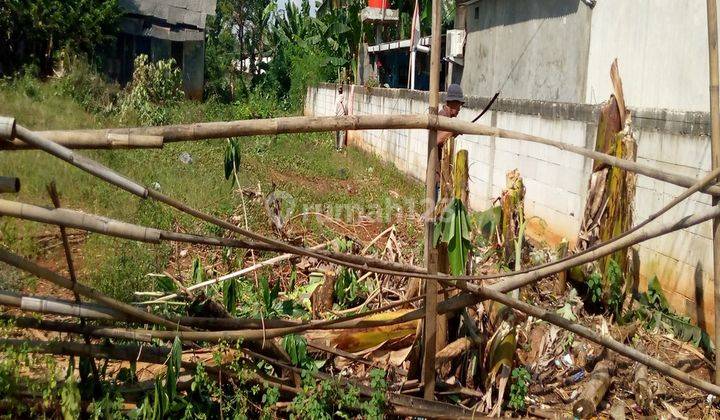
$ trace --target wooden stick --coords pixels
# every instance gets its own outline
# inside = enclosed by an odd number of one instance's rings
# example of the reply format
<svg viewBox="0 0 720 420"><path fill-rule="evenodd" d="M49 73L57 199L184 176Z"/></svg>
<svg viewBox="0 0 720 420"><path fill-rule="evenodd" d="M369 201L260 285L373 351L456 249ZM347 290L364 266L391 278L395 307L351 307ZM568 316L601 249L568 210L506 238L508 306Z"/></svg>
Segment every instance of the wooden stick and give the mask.
<svg viewBox="0 0 720 420"><path fill-rule="evenodd" d="M717 0L706 0L707 12L708 43L709 57L709 85L711 128L711 163L713 169L720 168L720 93L719 89L720 79L718 65ZM714 289L714 330L715 348L718 349L720 345L720 218L714 218L713 223L713 267ZM720 357L716 357L715 372L715 383L720 385ZM717 205L719 200L713 197L712 205Z"/></svg>
<svg viewBox="0 0 720 420"><path fill-rule="evenodd" d="M573 407L573 413L576 418L584 419L589 418L595 414L597 406L602 400L610 385L612 377L615 371L616 365L614 360L610 359L604 359L597 364L593 370L589 380L584 386L582 393L576 402Z"/></svg>
<svg viewBox="0 0 720 420"><path fill-rule="evenodd" d="M179 329L187 331L190 329L161 317L140 310L132 306L108 297L92 288L79 283L74 284L69 280L53 272L11 252L4 247L0 247L0 261L4 262L10 265L28 272L38 277L49 281L57 285L78 293L123 313L133 318L143 321L164 326L171 329Z"/></svg>
<svg viewBox="0 0 720 420"><path fill-rule="evenodd" d="M433 281L425 281L425 313L423 337L423 350L422 378L424 385L424 398L429 401L434 399L436 371L435 366L435 357L437 350L437 322L438 283ZM428 133L426 177L426 194L424 255L425 267L428 274L435 274L437 270L437 251L434 246L433 240L434 224L433 215L435 207L436 183L435 179L438 162L437 128L433 127ZM440 0L432 0L432 17L430 63L429 116L437 119L439 99L440 67L440 23Z"/></svg>

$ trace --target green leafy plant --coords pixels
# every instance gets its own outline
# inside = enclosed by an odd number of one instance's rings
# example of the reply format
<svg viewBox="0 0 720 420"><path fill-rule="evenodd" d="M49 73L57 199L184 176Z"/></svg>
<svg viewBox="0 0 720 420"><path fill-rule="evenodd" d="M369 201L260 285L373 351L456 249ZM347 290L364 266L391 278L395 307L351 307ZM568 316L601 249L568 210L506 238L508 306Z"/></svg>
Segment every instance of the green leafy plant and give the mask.
<svg viewBox="0 0 720 420"><path fill-rule="evenodd" d="M274 410L274 406L279 400L280 393L279 392L279 388L275 387L268 387L265 391L261 401L263 406L261 415L261 419L266 420L270 420L274 418L273 414Z"/></svg>
<svg viewBox="0 0 720 420"><path fill-rule="evenodd" d="M510 391L510 399L508 403L509 407L515 410L521 410L525 408L525 399L527 395L529 382L530 382L531 378L529 371L523 366L513 369L511 375L513 382Z"/></svg>
<svg viewBox="0 0 720 420"><path fill-rule="evenodd" d="M502 206L493 206L484 211L472 214L474 225L480 234L475 237L482 240L486 243L494 243L498 240L496 238L498 226L500 225L502 218Z"/></svg>
<svg viewBox="0 0 720 420"><path fill-rule="evenodd" d="M601 274L597 272L592 272L587 278L586 282L588 287L588 291L590 298L593 303L600 302L602 298L602 278Z"/></svg>
<svg viewBox="0 0 720 420"><path fill-rule="evenodd" d="M388 386L385 377L385 371L378 369L374 369L370 371L370 385L373 390L369 401L368 401L363 404L364 412L364 418L375 420L383 419L387 406L387 397L386 395Z"/></svg>
<svg viewBox="0 0 720 420"><path fill-rule="evenodd" d="M236 183L237 178L236 176L240 169L241 157L241 150L238 138L231 138L227 140L224 158L224 175L226 180L230 180L233 187Z"/></svg>
<svg viewBox="0 0 720 420"><path fill-rule="evenodd" d="M646 328L651 329L659 328L673 334L677 339L690 343L703 349L706 354L713 354L715 351L712 341L707 333L696 325L693 325L689 317L679 315L673 312L669 306L668 302L664 295L659 281L656 275L648 282L648 290L639 296L639 301L643 305L627 317L640 319L644 323Z"/></svg>
<svg viewBox="0 0 720 420"><path fill-rule="evenodd" d="M197 284L205 281L206 279L205 272L201 262L198 258L194 258L191 270L191 279L193 284Z"/></svg>
<svg viewBox="0 0 720 420"><path fill-rule="evenodd" d="M187 402L180 398L177 391L177 383L181 365L182 349L180 340L177 336L174 340L168 360L164 384L161 376L156 376L152 397L146 396L142 404L130 415L136 418L149 419L160 419L164 418L172 413L178 413L185 410Z"/></svg>
<svg viewBox="0 0 720 420"><path fill-rule="evenodd" d="M307 351L307 344L306 340L302 335L290 334L283 338L283 346L290 358L291 363L296 366L306 366L310 361Z"/></svg>
<svg viewBox="0 0 720 420"><path fill-rule="evenodd" d="M74 373L74 364L71 363L65 380L60 390L60 403L62 415L65 420L73 420L80 417L80 407L81 397L77 382Z"/></svg>
<svg viewBox="0 0 720 420"><path fill-rule="evenodd" d="M150 62L147 55L140 55L135 58L133 78L120 99L120 115L123 120L127 120L131 116L137 117L140 123L148 125L157 125L167 123L169 119L168 106L175 104L183 98L181 73L173 59L158 61L154 63Z"/></svg>
<svg viewBox="0 0 720 420"><path fill-rule="evenodd" d="M610 295L608 301L609 308L617 319L622 315L622 308L624 297L623 291L625 282L624 276L618 263L611 257L608 262L607 278L610 289Z"/></svg>
<svg viewBox="0 0 720 420"><path fill-rule="evenodd" d="M329 420L337 418L342 419L350 419L354 418L350 413L363 410L363 405L360 400L360 394L358 389L352 386L346 387L336 381L328 380L316 381L310 370L303 370L302 375L303 385L302 390L294 399L291 407L292 413L290 419L316 419Z"/></svg>
<svg viewBox="0 0 720 420"><path fill-rule="evenodd" d="M238 292L238 280L233 278L223 281L223 303L226 309L229 313L233 315L237 312L237 308L239 299Z"/></svg>
<svg viewBox="0 0 720 420"><path fill-rule="evenodd" d="M334 287L335 298L338 305L344 307L353 303L363 294L367 294L367 287L358 281L358 277L354 270L343 267L338 271Z"/></svg>
<svg viewBox="0 0 720 420"><path fill-rule="evenodd" d="M450 267L452 275L461 275L465 273L465 268L469 253L472 248L470 237L471 230L466 209L460 199L455 198L445 209L438 223L436 223L434 233L434 244L437 245L441 241L447 244Z"/></svg>

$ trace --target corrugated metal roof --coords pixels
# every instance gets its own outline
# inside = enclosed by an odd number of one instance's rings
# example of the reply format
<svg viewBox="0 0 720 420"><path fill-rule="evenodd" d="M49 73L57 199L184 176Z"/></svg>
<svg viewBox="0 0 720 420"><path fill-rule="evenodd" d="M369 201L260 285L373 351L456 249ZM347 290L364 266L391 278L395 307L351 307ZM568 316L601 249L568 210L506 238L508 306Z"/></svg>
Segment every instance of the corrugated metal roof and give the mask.
<svg viewBox="0 0 720 420"><path fill-rule="evenodd" d="M206 17L209 15L215 15L216 4L216 0L118 0L122 9L131 14L153 17L164 20L171 25L181 24L203 29L205 28Z"/></svg>

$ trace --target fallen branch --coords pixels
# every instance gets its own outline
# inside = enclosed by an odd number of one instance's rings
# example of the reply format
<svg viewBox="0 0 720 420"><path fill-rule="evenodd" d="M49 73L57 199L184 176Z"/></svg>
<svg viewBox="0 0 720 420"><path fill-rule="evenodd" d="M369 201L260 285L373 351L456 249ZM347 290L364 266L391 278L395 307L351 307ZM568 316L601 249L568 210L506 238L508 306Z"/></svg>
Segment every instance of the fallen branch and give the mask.
<svg viewBox="0 0 720 420"><path fill-rule="evenodd" d="M595 366L588 382L584 385L583 392L573 407L573 413L575 417L585 419L594 415L598 405L602 400L610 385L612 377L616 368L614 360L610 359L606 359L601 361Z"/></svg>

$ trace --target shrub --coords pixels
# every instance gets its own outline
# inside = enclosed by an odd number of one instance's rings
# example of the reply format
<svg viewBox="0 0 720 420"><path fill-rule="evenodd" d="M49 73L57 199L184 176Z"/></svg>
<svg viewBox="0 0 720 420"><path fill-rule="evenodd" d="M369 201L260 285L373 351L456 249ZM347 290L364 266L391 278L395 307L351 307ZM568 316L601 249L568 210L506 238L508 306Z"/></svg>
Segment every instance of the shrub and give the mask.
<svg viewBox="0 0 720 420"><path fill-rule="evenodd" d="M169 119L169 107L179 102L183 97L181 73L173 59L159 61L151 64L146 55L140 55L135 59L133 77L120 101L120 118L126 121L134 116L144 125L157 125L167 123Z"/></svg>
<svg viewBox="0 0 720 420"><path fill-rule="evenodd" d="M107 115L114 111L120 89L118 83L110 83L93 67L88 63L85 57L74 56L68 58L64 64L67 69L65 76L61 79L60 88L63 94L71 97L87 111L93 113Z"/></svg>

